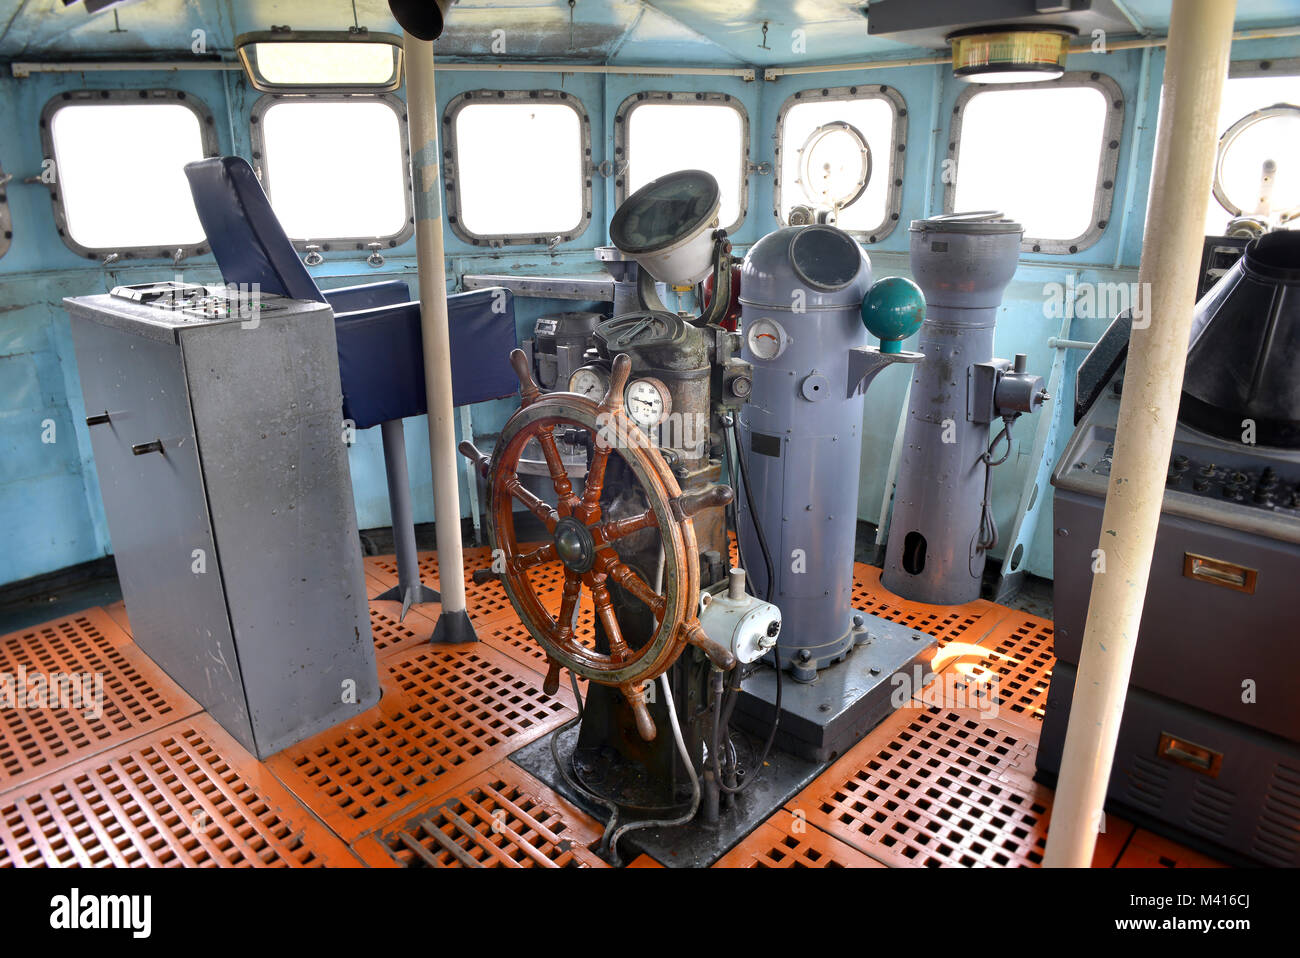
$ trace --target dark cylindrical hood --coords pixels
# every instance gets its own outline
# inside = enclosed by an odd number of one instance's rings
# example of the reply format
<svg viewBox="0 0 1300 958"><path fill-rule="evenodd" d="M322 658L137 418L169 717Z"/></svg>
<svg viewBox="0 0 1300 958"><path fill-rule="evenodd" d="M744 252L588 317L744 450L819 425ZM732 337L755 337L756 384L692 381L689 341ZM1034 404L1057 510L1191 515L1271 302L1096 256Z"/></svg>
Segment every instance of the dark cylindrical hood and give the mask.
<svg viewBox="0 0 1300 958"><path fill-rule="evenodd" d="M1283 448L1300 448L1300 232L1278 230L1252 242L1238 261L1201 300L1194 315L1179 417L1186 425L1225 439L1239 442L1253 425L1254 441L1260 445Z"/></svg>

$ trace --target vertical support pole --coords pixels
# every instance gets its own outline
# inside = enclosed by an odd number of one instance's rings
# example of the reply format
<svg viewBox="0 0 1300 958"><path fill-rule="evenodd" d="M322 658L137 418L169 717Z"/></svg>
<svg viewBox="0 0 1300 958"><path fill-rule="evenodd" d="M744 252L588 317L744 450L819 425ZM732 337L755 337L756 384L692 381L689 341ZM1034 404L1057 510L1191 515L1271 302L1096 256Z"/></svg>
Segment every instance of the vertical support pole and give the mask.
<svg viewBox="0 0 1300 958"><path fill-rule="evenodd" d="M1113 762L1150 571L1181 392L1202 247L1203 225L1212 181L1220 101L1230 54L1236 0L1173 0L1164 79L1164 104L1157 136L1156 157L1139 279L1146 327L1133 327L1099 547L1105 556L1105 571L1094 575L1080 661L1044 864L1053 867L1086 867L1091 863Z"/></svg>
<svg viewBox="0 0 1300 958"><path fill-rule="evenodd" d="M439 601L439 594L422 583L420 576L410 493L410 482L406 455L403 420L393 419L380 424L399 582L397 586L376 597L381 600L398 601L402 603L399 621L403 621L410 607L415 604Z"/></svg>
<svg viewBox="0 0 1300 958"><path fill-rule="evenodd" d="M466 610L460 511L444 255L438 122L432 42L419 40L405 32L404 48L414 204L429 437L435 507L436 538L439 557L442 611L432 640L436 642L461 642L477 640Z"/></svg>

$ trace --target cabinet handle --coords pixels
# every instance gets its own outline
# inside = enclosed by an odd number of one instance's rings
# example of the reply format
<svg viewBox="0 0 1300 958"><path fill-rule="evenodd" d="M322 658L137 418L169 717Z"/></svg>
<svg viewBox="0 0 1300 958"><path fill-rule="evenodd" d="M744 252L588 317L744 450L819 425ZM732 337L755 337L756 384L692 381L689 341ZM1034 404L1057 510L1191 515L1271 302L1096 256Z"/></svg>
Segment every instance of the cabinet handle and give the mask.
<svg viewBox="0 0 1300 958"><path fill-rule="evenodd" d="M110 423L110 415L106 410L105 413L87 416L85 421L88 427L92 427L98 425Z"/></svg>
<svg viewBox="0 0 1300 958"><path fill-rule="evenodd" d="M138 456L156 452L160 454L164 454L163 444L160 438L152 441L133 445L132 450L133 454Z"/></svg>

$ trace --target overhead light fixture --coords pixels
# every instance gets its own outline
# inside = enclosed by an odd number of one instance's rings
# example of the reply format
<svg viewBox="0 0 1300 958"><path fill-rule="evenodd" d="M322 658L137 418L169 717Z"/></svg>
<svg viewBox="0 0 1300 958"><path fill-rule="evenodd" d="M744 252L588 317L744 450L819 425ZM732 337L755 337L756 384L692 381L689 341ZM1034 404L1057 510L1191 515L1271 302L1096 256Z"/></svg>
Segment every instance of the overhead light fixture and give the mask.
<svg viewBox="0 0 1300 958"><path fill-rule="evenodd" d="M948 35L947 39L951 45L954 76L966 82L994 84L1023 83L1057 79L1064 74L1070 39L1077 34L1072 28L1060 27L1003 26L970 28Z"/></svg>
<svg viewBox="0 0 1300 958"><path fill-rule="evenodd" d="M395 34L372 32L363 27L340 31L294 31L286 26L267 31L242 34L236 38L235 48L251 84L258 91L272 93L291 93L328 88L337 92L358 93L380 93L396 91L401 85L403 58L402 38Z"/></svg>

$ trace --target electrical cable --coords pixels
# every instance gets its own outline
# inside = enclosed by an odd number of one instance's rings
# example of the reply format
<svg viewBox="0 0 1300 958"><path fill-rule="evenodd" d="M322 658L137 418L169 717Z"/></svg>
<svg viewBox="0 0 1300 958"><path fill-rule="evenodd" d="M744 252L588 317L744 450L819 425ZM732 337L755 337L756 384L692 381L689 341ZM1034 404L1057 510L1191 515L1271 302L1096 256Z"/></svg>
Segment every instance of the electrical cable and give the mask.
<svg viewBox="0 0 1300 958"><path fill-rule="evenodd" d="M724 782L718 757L721 745L721 738L723 702L715 694L713 732L710 753L719 790L726 794L740 794L757 780L770 754L779 727L782 701L782 672L778 638L773 650L776 676L776 684L773 722L752 776L736 787L727 786ZM774 586L775 570L771 554L754 503L746 460L739 447L734 421L726 426L731 444L729 448L736 461L748 511L764 561L766 572L765 600L770 603ZM726 717L730 720L730 709Z"/></svg>
<svg viewBox="0 0 1300 958"><path fill-rule="evenodd" d="M677 747L691 781L692 789L691 807L685 814L676 818L663 820L649 819L628 822L614 830L608 842L611 857L615 866L620 863L617 851L617 841L629 831L651 827L672 827L684 824L692 820L698 811L701 797L701 788L682 734L667 674L666 672L659 676L670 723ZM609 825L605 834L610 834Z"/></svg>
<svg viewBox="0 0 1300 958"><path fill-rule="evenodd" d="M988 450L979 457L986 464L985 487L981 506L980 529L980 539L978 547L981 551L989 551L996 547L999 541L999 535L991 504L992 483L991 478L993 468L1006 462L1009 458L1013 447L1011 433L1016 416L1003 416L1004 426L991 442ZM995 449L1005 437L1006 450L1002 457L994 461L992 457Z"/></svg>

